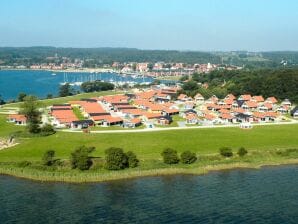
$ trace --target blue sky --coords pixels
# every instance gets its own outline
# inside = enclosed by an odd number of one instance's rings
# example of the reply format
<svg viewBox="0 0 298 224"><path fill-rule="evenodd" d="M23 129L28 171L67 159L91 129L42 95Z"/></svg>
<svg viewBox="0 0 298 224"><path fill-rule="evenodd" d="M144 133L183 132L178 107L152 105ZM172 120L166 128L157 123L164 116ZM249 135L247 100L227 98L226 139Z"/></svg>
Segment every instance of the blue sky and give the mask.
<svg viewBox="0 0 298 224"><path fill-rule="evenodd" d="M258 51L281 50L298 50L298 1L293 0L167 0L0 0L0 46L46 46L69 47L133 47L143 49L167 49L212 51L217 50L243 50Z"/></svg>

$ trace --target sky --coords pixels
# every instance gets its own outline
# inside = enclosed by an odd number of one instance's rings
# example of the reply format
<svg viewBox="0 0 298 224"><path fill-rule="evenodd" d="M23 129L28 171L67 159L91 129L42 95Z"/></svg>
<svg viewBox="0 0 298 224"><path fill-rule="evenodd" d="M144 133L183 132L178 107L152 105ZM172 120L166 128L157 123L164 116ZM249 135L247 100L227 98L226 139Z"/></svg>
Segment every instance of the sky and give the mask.
<svg viewBox="0 0 298 224"><path fill-rule="evenodd" d="M226 51L237 50L260 51L298 50L298 0L292 0L153 0L0 0L0 46L44 46L67 47L121 47L145 49L166 49L211 51Z"/></svg>

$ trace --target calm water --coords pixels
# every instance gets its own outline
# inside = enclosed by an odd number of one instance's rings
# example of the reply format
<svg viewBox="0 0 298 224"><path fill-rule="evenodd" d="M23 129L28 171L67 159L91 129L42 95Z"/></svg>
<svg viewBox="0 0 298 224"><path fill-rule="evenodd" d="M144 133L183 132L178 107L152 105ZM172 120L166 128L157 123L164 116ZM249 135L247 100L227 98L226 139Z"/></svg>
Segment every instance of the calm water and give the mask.
<svg viewBox="0 0 298 224"><path fill-rule="evenodd" d="M278 224L285 223L298 223L298 166L266 168L260 170L238 170L218 172L202 176L186 176L154 177L105 183L74 185L76 184L47 183L33 182L0 175L0 223L139 223L274 223Z"/></svg>
<svg viewBox="0 0 298 224"><path fill-rule="evenodd" d="M69 82L74 82L87 81L91 80L100 79L106 81L113 79L115 81L133 81L141 83L142 82L151 82L154 80L151 78L137 78L135 79L130 76L123 77L119 75L112 73L100 73L96 74L86 73L73 73L55 72L56 76L52 76L53 72L47 71L27 71L29 70L20 71L0 70L0 95L6 100L13 99L17 98L17 97L20 92L24 92L28 94L32 94L42 98L46 97L46 95L50 93L54 95L54 96L58 94L59 84L66 81Z"/></svg>

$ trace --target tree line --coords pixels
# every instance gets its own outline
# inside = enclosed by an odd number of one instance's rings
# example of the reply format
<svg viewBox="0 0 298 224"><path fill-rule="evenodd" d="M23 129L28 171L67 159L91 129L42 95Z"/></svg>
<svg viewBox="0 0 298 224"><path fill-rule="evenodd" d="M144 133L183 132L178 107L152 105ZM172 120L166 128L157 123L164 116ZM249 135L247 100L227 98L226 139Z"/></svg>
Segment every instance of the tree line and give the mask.
<svg viewBox="0 0 298 224"><path fill-rule="evenodd" d="M205 97L209 97L213 94L221 98L225 96L226 94L231 93L237 96L243 94L261 95L265 97L274 96L281 100L285 99L289 99L294 102L298 103L298 69L269 69L247 70L238 70L234 71L220 70L214 71L207 74L194 74L191 80L187 82L182 86L183 92L193 96L197 93L201 93ZM204 88L200 84L208 83L208 88Z"/></svg>

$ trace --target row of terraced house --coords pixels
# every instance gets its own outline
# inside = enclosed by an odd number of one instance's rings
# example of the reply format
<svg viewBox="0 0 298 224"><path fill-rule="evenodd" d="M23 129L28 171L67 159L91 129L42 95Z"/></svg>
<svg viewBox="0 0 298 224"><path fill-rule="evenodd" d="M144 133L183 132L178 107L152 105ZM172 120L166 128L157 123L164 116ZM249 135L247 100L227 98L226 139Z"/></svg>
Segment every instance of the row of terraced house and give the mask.
<svg viewBox="0 0 298 224"><path fill-rule="evenodd" d="M199 93L193 98L181 93L177 98L178 87L152 87L151 89L145 90L140 90L133 93L96 97L74 101L70 101L65 104L56 104L49 107L49 115L51 124L58 128L67 128L80 129L92 126L105 126L105 127L117 125L127 128L135 128L142 125L150 128L156 125L163 126L173 123L173 116L180 116L180 118L186 125L205 125L243 123L262 122L275 122L284 119L283 115L291 113L294 118L298 118L298 108L293 106L289 100L284 100L280 102L273 96L265 99L261 96L242 95L237 97L229 93L225 98L221 99L215 96L206 99ZM26 124L26 118L21 115L10 115L8 119L12 122L19 124ZM76 109L81 115L80 120L74 111Z"/></svg>

